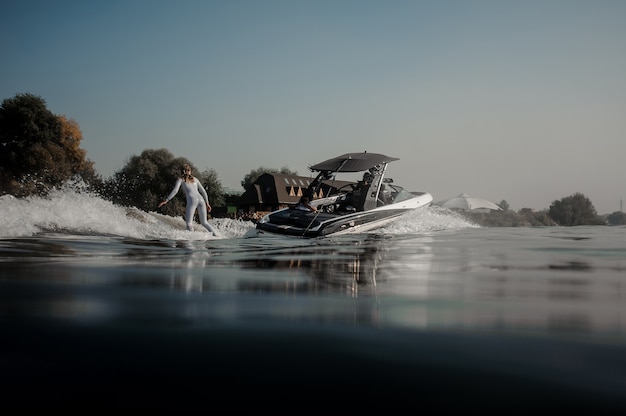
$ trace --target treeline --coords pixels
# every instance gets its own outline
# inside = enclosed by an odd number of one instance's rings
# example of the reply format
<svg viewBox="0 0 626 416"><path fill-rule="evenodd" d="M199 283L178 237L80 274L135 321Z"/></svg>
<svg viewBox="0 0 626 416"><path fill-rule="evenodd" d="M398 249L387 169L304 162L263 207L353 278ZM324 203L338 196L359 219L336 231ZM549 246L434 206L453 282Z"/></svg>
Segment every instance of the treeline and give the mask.
<svg viewBox="0 0 626 416"><path fill-rule="evenodd" d="M549 209L541 210L535 210L528 208L523 208L516 212L512 210L498 211L492 211L487 213L479 212L465 212L461 214L469 220L482 226L497 227L518 227L541 226L555 226L562 225L566 226L587 225L626 225L626 214L619 211L606 216L597 215L594 210L588 209L594 207L590 204L579 209L575 208L572 210L563 206L573 199L587 198L581 194L576 194L553 202Z"/></svg>
<svg viewBox="0 0 626 416"><path fill-rule="evenodd" d="M183 163L188 163L207 190L212 205L217 208L225 206L225 193L217 174L213 169L198 170L189 159L174 156L168 149L146 149L139 155L133 155L123 168L108 178L102 178L94 169L94 163L87 158L86 151L81 148L82 133L76 121L63 115L55 115L47 108L45 100L32 94L18 94L14 97L2 100L0 111L0 195L9 194L18 197L34 195L46 195L50 190L62 186L66 181L80 179L89 186L90 190L119 205L136 207L151 212L171 189ZM605 219L598 216L590 200L580 193L553 202L548 211L536 212L526 208L514 213L509 210L505 200L500 204L504 211L487 214L469 214L476 222L494 226L577 225L602 224L626 224L626 214L617 211ZM291 174L298 174L288 169L257 168L250 171L241 182L244 189L252 185L258 176L265 172ZM177 216L184 211L184 195L180 194L161 210L165 214Z"/></svg>
<svg viewBox="0 0 626 416"><path fill-rule="evenodd" d="M508 203L503 200L499 205L503 211L477 212L462 212L459 214L472 222L482 226L497 227L557 226L598 225L626 225L626 214L619 211L606 216L598 215L591 201L584 194L576 193L572 195L553 202L548 209L538 211L528 208L523 208L516 212L509 209Z"/></svg>

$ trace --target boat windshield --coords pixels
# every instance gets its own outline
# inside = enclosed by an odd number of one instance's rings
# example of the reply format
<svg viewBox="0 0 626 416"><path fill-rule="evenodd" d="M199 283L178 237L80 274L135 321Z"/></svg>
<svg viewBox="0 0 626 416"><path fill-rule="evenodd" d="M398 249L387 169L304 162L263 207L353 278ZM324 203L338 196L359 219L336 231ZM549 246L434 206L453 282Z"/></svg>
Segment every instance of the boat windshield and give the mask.
<svg viewBox="0 0 626 416"><path fill-rule="evenodd" d="M415 196L408 191L400 186L394 185L389 185L392 189L391 196L392 199L392 203L395 203L404 201L410 199L414 197Z"/></svg>

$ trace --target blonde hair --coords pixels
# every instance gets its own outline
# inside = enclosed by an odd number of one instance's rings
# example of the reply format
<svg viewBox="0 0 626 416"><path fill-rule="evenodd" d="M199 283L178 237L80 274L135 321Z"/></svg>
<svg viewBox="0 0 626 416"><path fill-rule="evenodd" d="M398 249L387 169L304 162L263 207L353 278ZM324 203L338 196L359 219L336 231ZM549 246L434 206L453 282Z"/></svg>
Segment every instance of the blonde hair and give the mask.
<svg viewBox="0 0 626 416"><path fill-rule="evenodd" d="M189 169L190 173L192 170L191 165L186 163L182 165L181 170L181 177L186 180L187 178L191 178L191 179L195 178L191 175L188 175L188 177L185 173L185 170Z"/></svg>

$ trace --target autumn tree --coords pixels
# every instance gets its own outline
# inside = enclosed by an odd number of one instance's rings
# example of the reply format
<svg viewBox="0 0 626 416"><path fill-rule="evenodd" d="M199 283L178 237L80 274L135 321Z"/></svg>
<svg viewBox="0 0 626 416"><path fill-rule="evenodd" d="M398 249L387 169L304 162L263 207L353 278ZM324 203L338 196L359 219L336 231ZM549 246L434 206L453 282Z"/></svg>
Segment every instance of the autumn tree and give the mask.
<svg viewBox="0 0 626 416"><path fill-rule="evenodd" d="M218 207L224 204L223 189L215 171L211 169L199 172L188 159L176 157L167 149L146 149L139 156L135 155L131 157L123 168L106 181L104 195L111 199L114 203L126 206L133 206L145 211L156 211L158 203L164 199L172 190L178 177L180 177L181 166L187 162L191 167L193 175L201 182L207 191L212 207ZM179 216L185 211L186 201L184 193L181 189L178 194L167 204L160 208L159 212L173 216Z"/></svg>
<svg viewBox="0 0 626 416"><path fill-rule="evenodd" d="M0 172L0 194L10 193L19 197L36 193L41 194L77 175L93 180L97 178L92 162L86 159L86 152L80 147L82 136L78 123L64 116L58 116L49 111L44 100L40 97L30 94L19 94L12 98L3 100L0 110Z"/></svg>
<svg viewBox="0 0 626 416"><path fill-rule="evenodd" d="M65 151L66 158L72 167L72 172L79 175L88 182L92 182L101 178L95 173L94 163L86 157L87 152L80 147L83 136L79 124L73 119L68 118L64 115L59 115L58 118L61 125L60 145Z"/></svg>
<svg viewBox="0 0 626 416"><path fill-rule="evenodd" d="M560 225L565 226L592 225L602 224L603 222L599 219L595 208L589 199L581 193L576 193L572 195L553 202L549 209L548 215Z"/></svg>
<svg viewBox="0 0 626 416"><path fill-rule="evenodd" d="M265 173L275 174L298 175L297 171L293 171L286 167L283 167L280 169L261 167L252 170L247 174L246 174L241 182L242 187L247 191L261 175Z"/></svg>

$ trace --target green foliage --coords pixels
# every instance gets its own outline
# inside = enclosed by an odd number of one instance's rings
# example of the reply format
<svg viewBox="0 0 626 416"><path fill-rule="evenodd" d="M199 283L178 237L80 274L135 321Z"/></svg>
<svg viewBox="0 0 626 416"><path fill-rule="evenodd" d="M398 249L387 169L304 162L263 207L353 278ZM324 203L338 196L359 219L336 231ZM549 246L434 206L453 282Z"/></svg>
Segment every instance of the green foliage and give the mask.
<svg viewBox="0 0 626 416"><path fill-rule="evenodd" d="M560 225L565 226L592 225L598 225L603 223L598 217L595 207L587 197L580 193L576 193L568 197L565 197L560 200L555 200L549 208L549 216Z"/></svg>
<svg viewBox="0 0 626 416"><path fill-rule="evenodd" d="M44 100L40 97L30 94L19 94L12 98L3 100L0 110L0 145L3 149L0 153L0 193L9 193L19 197L34 194L45 194L50 188L58 186L67 180L78 175L91 182L99 179L93 168L93 163L85 158L86 152L79 147L82 136L78 123L63 116L58 116L49 111Z"/></svg>
<svg viewBox="0 0 626 416"><path fill-rule="evenodd" d="M626 225L626 214L620 211L616 211L611 214L608 215L607 220L610 225Z"/></svg>
<svg viewBox="0 0 626 416"><path fill-rule="evenodd" d="M294 175L298 175L297 171L293 171L286 167L283 167L280 169L261 167L252 170L247 174L246 174L241 182L242 187L247 191L261 175L265 173L278 174Z"/></svg>
<svg viewBox="0 0 626 416"><path fill-rule="evenodd" d="M224 190L222 185L218 178L217 172L213 169L206 169L196 176L198 177L207 192L212 207L221 207L226 205L225 199Z"/></svg>
<svg viewBox="0 0 626 416"><path fill-rule="evenodd" d="M168 186L171 188L172 180L177 170L172 167L174 163L174 157L167 149L153 150L148 149L142 152L140 156L133 155L124 167L113 175L106 183L106 194L114 203L126 206L134 206L143 210L154 211L158 203L166 194Z"/></svg>
<svg viewBox="0 0 626 416"><path fill-rule="evenodd" d="M511 208L506 200L502 200L498 205L504 212L506 212Z"/></svg>
<svg viewBox="0 0 626 416"><path fill-rule="evenodd" d="M180 177L181 166L186 163L191 166L193 175L197 177L201 182L207 191L212 207L218 207L224 203L223 189L214 170L209 170L199 173L190 161L184 158L176 158L168 149L146 149L139 156L133 155L124 167L107 180L102 193L110 198L114 203L126 206L133 206L145 211L156 211L159 202L163 201L169 194L173 188L178 177ZM184 193L181 189L177 195L158 211L164 214L178 217L184 213L186 202Z"/></svg>

